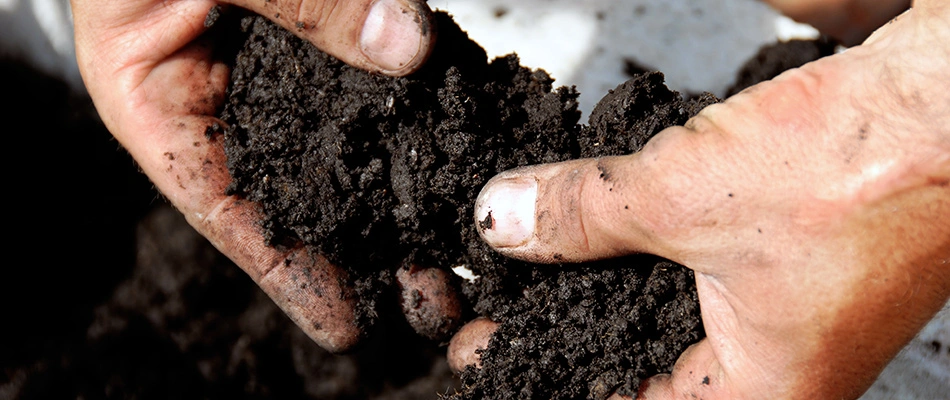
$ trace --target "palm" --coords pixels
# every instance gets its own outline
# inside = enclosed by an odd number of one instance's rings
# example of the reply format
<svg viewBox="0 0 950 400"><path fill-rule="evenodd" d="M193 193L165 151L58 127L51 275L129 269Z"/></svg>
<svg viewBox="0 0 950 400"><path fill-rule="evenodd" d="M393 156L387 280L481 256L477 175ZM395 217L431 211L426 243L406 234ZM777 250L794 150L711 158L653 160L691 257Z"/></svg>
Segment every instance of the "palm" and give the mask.
<svg viewBox="0 0 950 400"><path fill-rule="evenodd" d="M215 3L206 1L186 2L140 1L120 10L125 14L108 16L107 21L128 21L126 25L81 27L87 20L77 12L77 41L95 40L100 42L88 47L79 46L79 56L87 82L97 82L88 86L105 123L157 187L194 227L241 267L320 345L331 350L341 350L351 347L359 337L353 314L353 299L339 283L345 281L344 272L321 257L299 249L283 252L267 247L257 228L257 214L252 205L224 194L230 180L219 135L206 135L206 130L221 123L215 116L223 100L229 77L228 66L210 58L212 44L201 37L205 15ZM311 287L320 287L327 296L317 296L283 283L302 269L308 272L298 275L312 277ZM83 48L100 51L84 53Z"/></svg>

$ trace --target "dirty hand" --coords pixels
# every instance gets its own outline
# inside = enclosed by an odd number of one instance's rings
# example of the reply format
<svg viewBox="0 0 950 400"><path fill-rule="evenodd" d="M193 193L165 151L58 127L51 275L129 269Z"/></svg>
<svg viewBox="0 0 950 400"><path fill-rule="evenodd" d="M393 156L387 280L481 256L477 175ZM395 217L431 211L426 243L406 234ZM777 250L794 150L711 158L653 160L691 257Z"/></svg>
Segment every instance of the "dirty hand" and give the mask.
<svg viewBox="0 0 950 400"><path fill-rule="evenodd" d="M230 77L226 64L212 58L213 43L203 35L205 18L217 2L207 0L185 1L139 0L116 1L84 0L73 2L77 57L85 84L106 126L158 188L194 227L249 274L298 325L323 348L340 352L354 345L360 336L354 315L354 296L346 283L345 272L322 257L300 249L281 251L267 246L259 229L258 214L252 205L223 193L230 180L219 135L206 135L206 128L222 123L216 117ZM423 27L432 12L422 0L368 0L348 1L316 0L228 0L232 5L244 7L266 16L329 53L356 67L393 75L403 75L418 69L430 51L433 35Z"/></svg>
<svg viewBox="0 0 950 400"><path fill-rule="evenodd" d="M683 127L669 128L654 138L637 154L530 167L504 172L485 185L476 205L475 220L494 219L482 237L501 253L534 262L581 261L641 252L654 253L694 269L707 337L684 352L670 375L653 377L640 388L645 399L686 398L855 398L867 389L889 359L938 311L950 295L950 93L950 3L919 0L913 9L873 34L865 44L791 71L704 110Z"/></svg>

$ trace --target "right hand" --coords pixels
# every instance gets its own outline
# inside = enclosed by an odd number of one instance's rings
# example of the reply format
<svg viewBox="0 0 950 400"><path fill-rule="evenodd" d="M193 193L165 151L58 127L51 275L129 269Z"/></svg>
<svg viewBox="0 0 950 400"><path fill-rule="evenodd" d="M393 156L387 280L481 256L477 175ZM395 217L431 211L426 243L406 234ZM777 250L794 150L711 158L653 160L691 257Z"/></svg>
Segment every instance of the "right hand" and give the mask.
<svg viewBox="0 0 950 400"><path fill-rule="evenodd" d="M309 254L303 247L283 252L266 245L259 226L259 215L251 203L223 194L230 180L220 137L206 138L205 128L222 122L215 116L224 99L230 73L226 64L211 57L213 43L202 37L206 15L218 2L207 0L73 0L77 57L83 78L103 122L159 190L184 215L190 224L241 268L318 344L331 351L343 351L355 345L361 336L354 313L355 300L344 271L317 254ZM434 36L430 27L431 11L423 0L227 0L232 5L243 7L265 16L348 64L368 70L396 76L408 74L422 65L431 50Z"/></svg>
<svg viewBox="0 0 950 400"><path fill-rule="evenodd" d="M862 45L792 70L707 108L683 126L665 129L636 154L520 168L499 174L484 187L476 204L474 221L492 220L479 231L487 242L503 254L534 262L583 261L641 252L659 255L693 268L707 337L683 353L670 373L646 380L639 399L715 399L856 398L869 386L884 366L950 298L950 69L950 6L945 2L919 0L913 9L877 31ZM465 356L486 343L491 326L475 331L464 327L457 342L470 344L451 354L455 369L476 359Z"/></svg>

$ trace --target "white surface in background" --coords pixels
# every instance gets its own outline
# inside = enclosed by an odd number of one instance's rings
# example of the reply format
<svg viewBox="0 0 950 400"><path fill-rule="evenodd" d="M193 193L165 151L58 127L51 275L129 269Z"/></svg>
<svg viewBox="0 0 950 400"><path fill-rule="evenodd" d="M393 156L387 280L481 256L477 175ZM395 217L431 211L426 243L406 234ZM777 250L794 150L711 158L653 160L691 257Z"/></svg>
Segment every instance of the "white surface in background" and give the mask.
<svg viewBox="0 0 950 400"><path fill-rule="evenodd" d="M820 35L819 31L810 25L799 23L785 16L780 15L775 18L775 29L778 40L783 42L795 39L808 40L812 40L817 39Z"/></svg>
<svg viewBox="0 0 950 400"><path fill-rule="evenodd" d="M45 32L51 46L55 53L63 57L75 57L75 51L72 32L73 32L71 10L72 9L65 4L64 0L32 0L32 11L36 18L39 27Z"/></svg>
<svg viewBox="0 0 950 400"><path fill-rule="evenodd" d="M662 71L669 87L687 94L708 91L721 96L732 83L737 69L763 45L776 40L776 19L780 16L761 2L750 0L662 1L652 0L525 0L517 2L498 0L432 0L429 5L453 15L461 27L493 57L515 52L521 57L523 65L547 70L556 80L555 85L575 85L580 93L580 107L586 117L597 101L612 89L629 78L624 72L626 60L632 61L645 67Z"/></svg>
<svg viewBox="0 0 950 400"><path fill-rule="evenodd" d="M569 76L579 69L584 61L583 57L598 33L596 24L592 18L568 7L549 7L542 9L537 4L521 2L517 3L503 1L491 2L466 0L460 1L453 0L449 11L463 30L466 30L473 39L486 50L490 58L516 52L521 59L521 64L535 68L542 68L555 77Z"/></svg>

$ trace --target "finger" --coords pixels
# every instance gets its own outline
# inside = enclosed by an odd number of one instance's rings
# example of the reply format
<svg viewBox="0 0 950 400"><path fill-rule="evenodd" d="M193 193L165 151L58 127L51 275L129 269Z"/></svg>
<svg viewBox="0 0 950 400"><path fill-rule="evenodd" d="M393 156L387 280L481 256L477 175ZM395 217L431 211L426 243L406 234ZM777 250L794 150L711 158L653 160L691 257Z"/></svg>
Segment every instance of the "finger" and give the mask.
<svg viewBox="0 0 950 400"><path fill-rule="evenodd" d="M406 268L400 268L396 273L396 280L401 292L400 305L409 323L421 336L434 340L443 340L449 337L459 326L462 320L462 309L457 289L453 283L451 277L445 270L436 268L423 268L413 265Z"/></svg>
<svg viewBox="0 0 950 400"><path fill-rule="evenodd" d="M309 41L322 50L353 66L371 71L397 76L405 75L414 71L422 65L430 53L435 37L432 13L424 0L360 0L356 1L336 0L224 0L229 3L251 10L271 19L286 29Z"/></svg>
<svg viewBox="0 0 950 400"><path fill-rule="evenodd" d="M131 97L147 97L146 105L133 102L116 103L117 107L131 107L120 112L125 118L117 119L112 131L156 186L201 234L245 271L301 328L321 346L331 351L342 351L354 346L360 337L355 316L355 297L345 285L347 278L344 272L321 257L301 249L280 250L267 245L260 231L258 213L252 204L224 194L230 180L220 134L208 134L221 123L213 116L224 93L228 76L227 66L209 61L207 45L197 41L171 56L151 72Z"/></svg>
<svg viewBox="0 0 950 400"><path fill-rule="evenodd" d="M349 281L346 272L319 255L311 253L305 248L281 250L266 245L259 228L260 216L251 203L237 198L222 196L219 203L205 215L200 206L178 207L192 211L184 213L189 222L217 248L246 272L252 279L288 316L297 325L322 348L335 353L347 351L355 346L362 337L355 311L355 294L348 285ZM193 158L185 152L178 152L186 161Z"/></svg>
<svg viewBox="0 0 950 400"><path fill-rule="evenodd" d="M715 173L698 162L709 145L708 141L679 126L662 132L648 143L641 152L633 155L580 160L515 169L496 176L483 187L475 206L475 222L483 239L502 254L534 262L573 262L611 257L638 252L648 252L673 259L677 251L669 245L687 244L687 229L697 217L713 218L713 215L699 215L695 205L704 205L700 208L721 216L726 210L712 208L725 200L710 198L717 179Z"/></svg>
<svg viewBox="0 0 950 400"><path fill-rule="evenodd" d="M479 317L463 326L453 337L447 349L447 360L449 365L453 372L457 374L464 370L467 366L481 367L481 362L478 350L482 350L487 348L492 335L498 329L498 324L484 317Z"/></svg>
<svg viewBox="0 0 950 400"><path fill-rule="evenodd" d="M636 232L639 238L628 240L615 236L612 232L628 232L638 224L634 221L626 221L622 211L629 211L629 205L612 193L612 185L603 178L600 170L609 164L622 168L624 163L618 160L635 160L635 157L584 160L527 167L504 172L490 180L483 188L476 201L475 217L478 230L484 240L503 254L535 262L575 261L612 256L636 250L629 245L645 239L647 232Z"/></svg>

